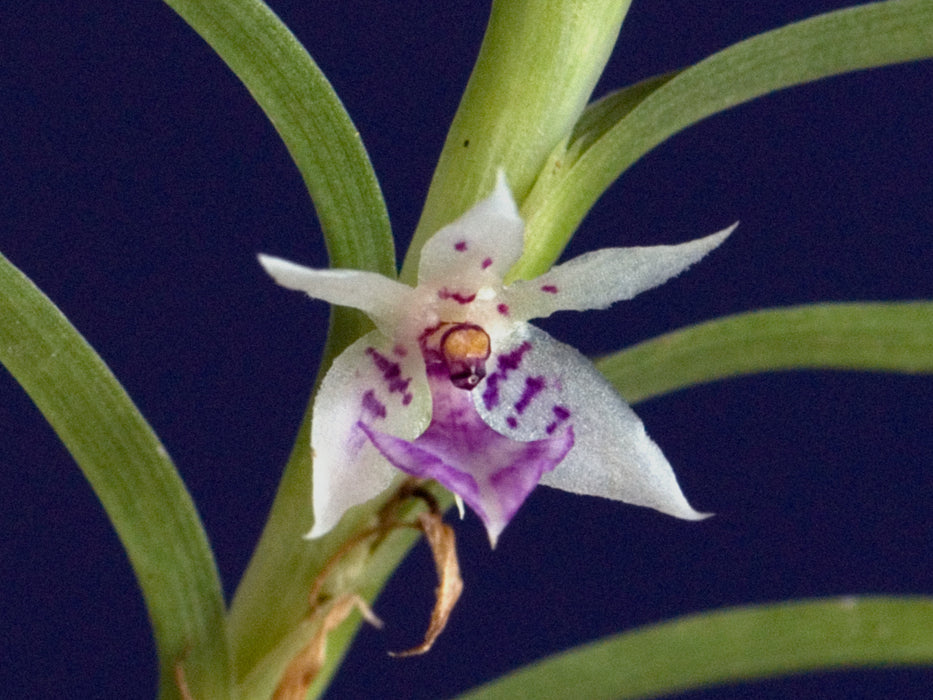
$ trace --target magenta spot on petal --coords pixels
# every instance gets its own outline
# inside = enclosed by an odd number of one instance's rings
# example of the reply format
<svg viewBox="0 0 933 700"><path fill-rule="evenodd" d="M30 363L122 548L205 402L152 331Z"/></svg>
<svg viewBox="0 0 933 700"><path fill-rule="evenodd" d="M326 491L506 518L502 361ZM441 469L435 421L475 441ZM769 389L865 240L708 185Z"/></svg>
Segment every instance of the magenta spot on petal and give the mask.
<svg viewBox="0 0 933 700"><path fill-rule="evenodd" d="M517 427L518 423L517 418L511 415L507 417L506 422L509 427L513 429Z"/></svg>
<svg viewBox="0 0 933 700"><path fill-rule="evenodd" d="M432 326L426 327L421 333L418 338L418 341L424 351L425 341L437 331L439 330L443 323L439 323Z"/></svg>
<svg viewBox="0 0 933 700"><path fill-rule="evenodd" d="M365 350L366 354L370 356L378 370L383 373L383 379L390 380L401 375L400 364L391 361L373 348L370 347Z"/></svg>
<svg viewBox="0 0 933 700"><path fill-rule="evenodd" d="M530 341L524 341L522 344L509 353L499 355L497 358L497 370L505 375L510 371L517 369L520 366L523 355L532 348Z"/></svg>
<svg viewBox="0 0 933 700"><path fill-rule="evenodd" d="M490 410L499 403L499 383L506 380L509 373L519 367L523 356L532 346L530 342L526 341L510 352L497 356L497 370L487 376L482 398L486 409Z"/></svg>
<svg viewBox="0 0 933 700"><path fill-rule="evenodd" d="M388 359L373 348L366 348L366 354L371 357L375 366L381 373L387 389L391 393L402 393L404 403L404 395L407 391L412 378L403 378L401 375L401 368L399 364Z"/></svg>
<svg viewBox="0 0 933 700"><path fill-rule="evenodd" d="M509 308L507 304L501 303L497 305L497 309L498 313L504 316L509 316Z"/></svg>
<svg viewBox="0 0 933 700"><path fill-rule="evenodd" d="M543 377L526 377L525 382L525 387L521 396L514 406L515 410L520 414L524 412L530 404L533 399L544 389L546 384Z"/></svg>
<svg viewBox="0 0 933 700"><path fill-rule="evenodd" d="M483 402L486 409L489 410L498 405L499 401L498 383L502 375L495 373L488 376L486 380L486 385L482 395Z"/></svg>
<svg viewBox="0 0 933 700"><path fill-rule="evenodd" d="M405 357L408 352L406 348L400 345L395 345L393 349L394 354L399 357Z"/></svg>
<svg viewBox="0 0 933 700"><path fill-rule="evenodd" d="M373 390L367 390L362 397L362 408L376 418L385 418L387 414L385 405L377 399Z"/></svg>
<svg viewBox="0 0 933 700"><path fill-rule="evenodd" d="M553 285L541 285L541 290L546 293L555 294L558 292L558 288Z"/></svg>
<svg viewBox="0 0 933 700"><path fill-rule="evenodd" d="M486 269L492 265L493 261L492 259L487 257L483 260L481 264L481 268L485 270Z"/></svg>
<svg viewBox="0 0 933 700"><path fill-rule="evenodd" d="M467 248L467 242L462 240L454 244L454 248L459 252L464 252Z"/></svg>
<svg viewBox="0 0 933 700"><path fill-rule="evenodd" d="M476 297L475 293L467 295L456 292L452 292L445 287L437 291L437 296L441 299L452 299L458 303L463 305L468 304L474 301Z"/></svg>
<svg viewBox="0 0 933 700"><path fill-rule="evenodd" d="M546 426L546 433L550 435L564 422L570 417L571 413L567 408L559 405L555 405L552 410L556 420Z"/></svg>
<svg viewBox="0 0 933 700"><path fill-rule="evenodd" d="M408 406L410 404L413 399L413 394L409 393L405 393L402 399L402 403L404 406Z"/></svg>

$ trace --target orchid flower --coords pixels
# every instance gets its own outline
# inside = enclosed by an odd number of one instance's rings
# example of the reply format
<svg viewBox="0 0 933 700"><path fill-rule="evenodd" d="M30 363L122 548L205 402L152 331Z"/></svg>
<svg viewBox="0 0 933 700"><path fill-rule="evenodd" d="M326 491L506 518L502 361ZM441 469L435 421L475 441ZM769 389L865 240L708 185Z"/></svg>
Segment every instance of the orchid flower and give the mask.
<svg viewBox="0 0 933 700"><path fill-rule="evenodd" d="M422 249L417 288L371 272L341 269L312 269L262 254L259 261L279 284L331 303L356 308L367 314L377 327L339 354L325 376L313 406L312 425L314 526L307 536L312 539L330 531L348 509L385 491L399 470L414 477L436 480L463 501L482 519L492 545L537 483L576 493L599 496L652 508L686 520L706 517L689 506L666 459L635 414L586 357L527 322L559 311L604 308L660 284L687 268L723 242L735 227L681 245L603 249L577 257L534 279L504 284L503 279L524 250L524 225L502 172L491 195L431 237Z"/></svg>

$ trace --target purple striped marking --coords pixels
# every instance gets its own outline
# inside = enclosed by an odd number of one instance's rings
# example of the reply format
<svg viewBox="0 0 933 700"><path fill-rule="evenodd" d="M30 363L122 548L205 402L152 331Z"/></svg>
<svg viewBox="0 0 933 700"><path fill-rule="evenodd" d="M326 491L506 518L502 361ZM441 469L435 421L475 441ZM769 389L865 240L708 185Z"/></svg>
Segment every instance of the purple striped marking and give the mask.
<svg viewBox="0 0 933 700"><path fill-rule="evenodd" d="M437 291L437 296L441 299L445 300L448 299L452 299L458 303L464 305L471 303L475 300L476 294L465 295L458 292L453 292L445 287Z"/></svg>
<svg viewBox="0 0 933 700"><path fill-rule="evenodd" d="M411 377L403 378L400 365L381 354L375 348L369 347L365 351L371 358L375 366L382 374L382 378L389 393L401 393L401 403L405 406L409 405L413 399L412 393L408 391L411 381ZM364 409L366 400L366 394L364 394ZM372 390L366 393L371 394ZM385 417L384 412L381 417Z"/></svg>

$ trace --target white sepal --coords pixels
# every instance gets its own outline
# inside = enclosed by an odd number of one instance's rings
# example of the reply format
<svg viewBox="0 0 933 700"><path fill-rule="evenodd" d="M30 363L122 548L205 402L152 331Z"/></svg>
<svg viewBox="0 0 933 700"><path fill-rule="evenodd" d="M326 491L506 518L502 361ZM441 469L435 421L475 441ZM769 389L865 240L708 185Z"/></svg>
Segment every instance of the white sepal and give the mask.
<svg viewBox="0 0 933 700"><path fill-rule="evenodd" d="M522 254L524 243L524 225L505 179L504 173L500 169L493 192L453 222L442 228L426 242L422 249L419 267L419 284L435 285L439 283L452 284L467 283L475 287L482 286L482 280L501 280Z"/></svg>
<svg viewBox="0 0 933 700"><path fill-rule="evenodd" d="M314 526L306 537L314 538L325 534L334 527L347 510L374 497L387 488L398 472L387 462L359 427L360 422L405 439L413 439L426 429L431 416L431 399L422 358L418 348L407 349L396 347L378 331L373 331L358 340L337 357L325 376L314 403L311 442L313 458L313 492Z"/></svg>
<svg viewBox="0 0 933 700"><path fill-rule="evenodd" d="M259 261L267 272L282 286L307 293L310 297L334 304L358 309L366 313L387 336L391 336L401 319L400 315L410 305L414 290L408 286L377 273L357 270L339 269L316 269L307 267L276 257L260 254Z"/></svg>
<svg viewBox="0 0 933 700"><path fill-rule="evenodd" d="M524 332L516 335L509 348L514 358L506 364L516 367L496 381L496 402L491 401L490 393L484 394L480 386L473 401L486 423L503 434L523 441L540 439L553 434L565 424L573 425L575 445L553 471L543 474L540 483L574 493L598 496L655 509L676 517L693 520L707 517L691 507L682 493L670 464L656 444L648 437L641 421L592 363L575 349L560 342L530 324L525 324ZM516 364L514 356L524 346L524 351ZM529 399L529 386L538 387Z"/></svg>
<svg viewBox="0 0 933 700"><path fill-rule="evenodd" d="M522 320L545 317L559 310L583 310L605 308L618 301L630 299L641 292L657 286L683 271L721 244L738 224L734 224L718 233L678 245L602 249L583 254L553 268L548 272L532 280L519 280L504 290L502 297L514 318Z"/></svg>

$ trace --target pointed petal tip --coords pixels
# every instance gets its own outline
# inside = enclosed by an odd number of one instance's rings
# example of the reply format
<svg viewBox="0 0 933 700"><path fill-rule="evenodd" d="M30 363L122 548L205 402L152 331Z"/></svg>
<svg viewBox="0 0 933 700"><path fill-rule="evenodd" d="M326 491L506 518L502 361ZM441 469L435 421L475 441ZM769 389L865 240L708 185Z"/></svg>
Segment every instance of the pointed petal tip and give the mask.
<svg viewBox="0 0 933 700"><path fill-rule="evenodd" d="M263 268L269 273L270 266L273 266L277 258L263 253L258 253L257 256L258 261Z"/></svg>
<svg viewBox="0 0 933 700"><path fill-rule="evenodd" d="M283 266L296 266L296 264L280 257L264 253L257 253L257 259L264 269L268 270Z"/></svg>
<svg viewBox="0 0 933 700"><path fill-rule="evenodd" d="M504 190L511 195L511 191L508 182L506 173L504 167L500 166L496 172L496 183L493 191L500 191Z"/></svg>
<svg viewBox="0 0 933 700"><path fill-rule="evenodd" d="M288 273L297 270L304 269L299 266L285 259L263 253L259 253L257 256L258 261L265 271L278 283L283 286L292 287L293 285L288 283Z"/></svg>
<svg viewBox="0 0 933 700"><path fill-rule="evenodd" d="M465 505L462 497L458 494L454 493L455 503L458 510L460 520L463 520L465 516Z"/></svg>
<svg viewBox="0 0 933 700"><path fill-rule="evenodd" d="M504 170L496 170L496 181L488 193L457 218L440 229L426 241L421 253L418 275L419 284L443 285L455 280L468 285L477 279L474 275L476 265L488 274L501 278L521 255L524 244L524 223L507 182Z"/></svg>
<svg viewBox="0 0 933 700"><path fill-rule="evenodd" d="M704 238L713 244L709 246L709 250L713 250L726 240L737 228L740 222L737 221L724 229L723 229Z"/></svg>
<svg viewBox="0 0 933 700"><path fill-rule="evenodd" d="M620 499L631 504L650 508L657 511L662 514L683 520L695 522L705 520L715 515L715 513L699 511L695 509L688 503L683 495L675 485L678 491L676 494L671 494L660 502L658 500L637 502Z"/></svg>
<svg viewBox="0 0 933 700"><path fill-rule="evenodd" d="M712 517L716 513L698 511L689 503L684 495L676 484L677 494L670 494L671 498L666 501L663 505L656 503L649 505L663 514L689 521L701 521Z"/></svg>
<svg viewBox="0 0 933 700"><path fill-rule="evenodd" d="M681 519L691 521L701 521L709 518L715 515L715 513L698 511L689 503L681 492L674 502L668 502L663 508L656 505L653 507L663 513Z"/></svg>
<svg viewBox="0 0 933 700"><path fill-rule="evenodd" d="M317 523L306 533L302 535L302 539L310 541L311 540L317 539L326 533L318 531Z"/></svg>
<svg viewBox="0 0 933 700"><path fill-rule="evenodd" d="M339 522L340 518L335 522L329 522L316 517L313 525L309 531L302 535L302 539L310 541L318 539L326 535L333 530Z"/></svg>
<svg viewBox="0 0 933 700"><path fill-rule="evenodd" d="M509 218L521 221L520 215L517 204L514 199L504 168L500 167L497 171L496 178L496 182L492 192L486 200L494 205L494 210L500 215Z"/></svg>
<svg viewBox="0 0 933 700"><path fill-rule="evenodd" d="M712 517L717 514L710 512L701 512L691 509L691 514L684 516L678 516L682 518L682 519L694 521L700 521L708 519Z"/></svg>

